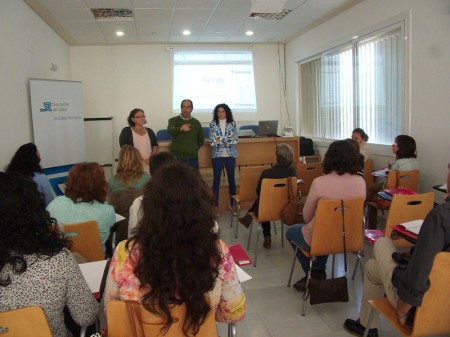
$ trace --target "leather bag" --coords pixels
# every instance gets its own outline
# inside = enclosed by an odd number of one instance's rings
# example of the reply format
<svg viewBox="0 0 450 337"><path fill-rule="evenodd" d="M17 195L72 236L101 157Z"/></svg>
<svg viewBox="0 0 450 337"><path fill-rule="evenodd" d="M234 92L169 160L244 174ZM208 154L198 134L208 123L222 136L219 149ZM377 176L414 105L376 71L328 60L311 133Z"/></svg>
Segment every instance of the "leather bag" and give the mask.
<svg viewBox="0 0 450 337"><path fill-rule="evenodd" d="M288 198L289 200L282 210L280 216L283 223L289 226L296 224L304 223L303 214L302 215L304 205L299 195L295 197L292 191L292 182L289 176L287 179L288 185Z"/></svg>
<svg viewBox="0 0 450 337"><path fill-rule="evenodd" d="M349 302L347 280L346 276L347 272L346 251L346 233L345 229L344 206L343 200L341 200L342 223L343 229L344 258L345 272L344 276L331 279L321 280L310 278L308 287L310 292L310 304L313 305L322 303L339 302Z"/></svg>

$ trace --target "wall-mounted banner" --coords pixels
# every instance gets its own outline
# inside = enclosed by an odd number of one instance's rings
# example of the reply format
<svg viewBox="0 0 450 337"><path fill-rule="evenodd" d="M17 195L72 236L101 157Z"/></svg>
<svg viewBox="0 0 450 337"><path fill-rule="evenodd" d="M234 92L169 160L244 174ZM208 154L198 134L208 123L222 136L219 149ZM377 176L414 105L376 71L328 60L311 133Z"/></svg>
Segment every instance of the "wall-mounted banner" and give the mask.
<svg viewBox="0 0 450 337"><path fill-rule="evenodd" d="M46 168L66 165L81 162L86 160L86 148L84 124L82 90L82 83L78 81L69 81L30 79L30 85L31 105L34 139L34 141L40 151L42 160L41 165Z"/></svg>

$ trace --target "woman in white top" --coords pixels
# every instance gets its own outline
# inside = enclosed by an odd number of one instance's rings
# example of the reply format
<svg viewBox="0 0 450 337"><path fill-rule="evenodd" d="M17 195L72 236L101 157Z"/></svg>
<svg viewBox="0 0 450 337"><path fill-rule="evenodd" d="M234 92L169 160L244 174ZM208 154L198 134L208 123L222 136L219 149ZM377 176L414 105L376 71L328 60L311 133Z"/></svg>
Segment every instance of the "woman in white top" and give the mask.
<svg viewBox="0 0 450 337"><path fill-rule="evenodd" d="M359 146L359 151L364 157L364 161L366 161L372 159L372 155L370 151L367 147L366 145L368 140L368 136L363 129L359 128L357 128L353 130L351 138L357 142L358 142Z"/></svg>
<svg viewBox="0 0 450 337"><path fill-rule="evenodd" d="M148 171L149 157L158 152L158 144L156 136L152 129L143 126L147 123L145 114L142 109L136 108L131 111L127 119L129 126L122 129L119 139L120 148L121 147L126 144L136 147L139 151L146 165L146 171Z"/></svg>

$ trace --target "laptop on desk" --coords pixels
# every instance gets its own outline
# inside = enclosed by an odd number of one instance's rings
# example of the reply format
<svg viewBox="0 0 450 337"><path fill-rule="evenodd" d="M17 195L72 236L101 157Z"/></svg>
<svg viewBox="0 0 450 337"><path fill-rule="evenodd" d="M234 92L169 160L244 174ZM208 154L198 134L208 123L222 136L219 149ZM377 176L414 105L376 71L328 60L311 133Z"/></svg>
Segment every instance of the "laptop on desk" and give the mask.
<svg viewBox="0 0 450 337"><path fill-rule="evenodd" d="M277 137L278 124L278 120L269 120L267 121L259 121L258 128L258 137Z"/></svg>

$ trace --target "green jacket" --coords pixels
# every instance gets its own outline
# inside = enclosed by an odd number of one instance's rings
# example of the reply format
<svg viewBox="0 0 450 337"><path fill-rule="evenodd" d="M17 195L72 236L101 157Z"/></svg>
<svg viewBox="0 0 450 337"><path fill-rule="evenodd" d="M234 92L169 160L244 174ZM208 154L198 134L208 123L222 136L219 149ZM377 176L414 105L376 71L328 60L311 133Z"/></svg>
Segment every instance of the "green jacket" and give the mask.
<svg viewBox="0 0 450 337"><path fill-rule="evenodd" d="M167 130L172 137L171 151L174 156L178 158L185 159L194 158L198 156L198 151L200 147L204 144L204 136L201 124L197 119L191 117L189 120L185 120L180 116L169 119ZM187 132L180 131L180 127L184 124L191 124L191 130Z"/></svg>

